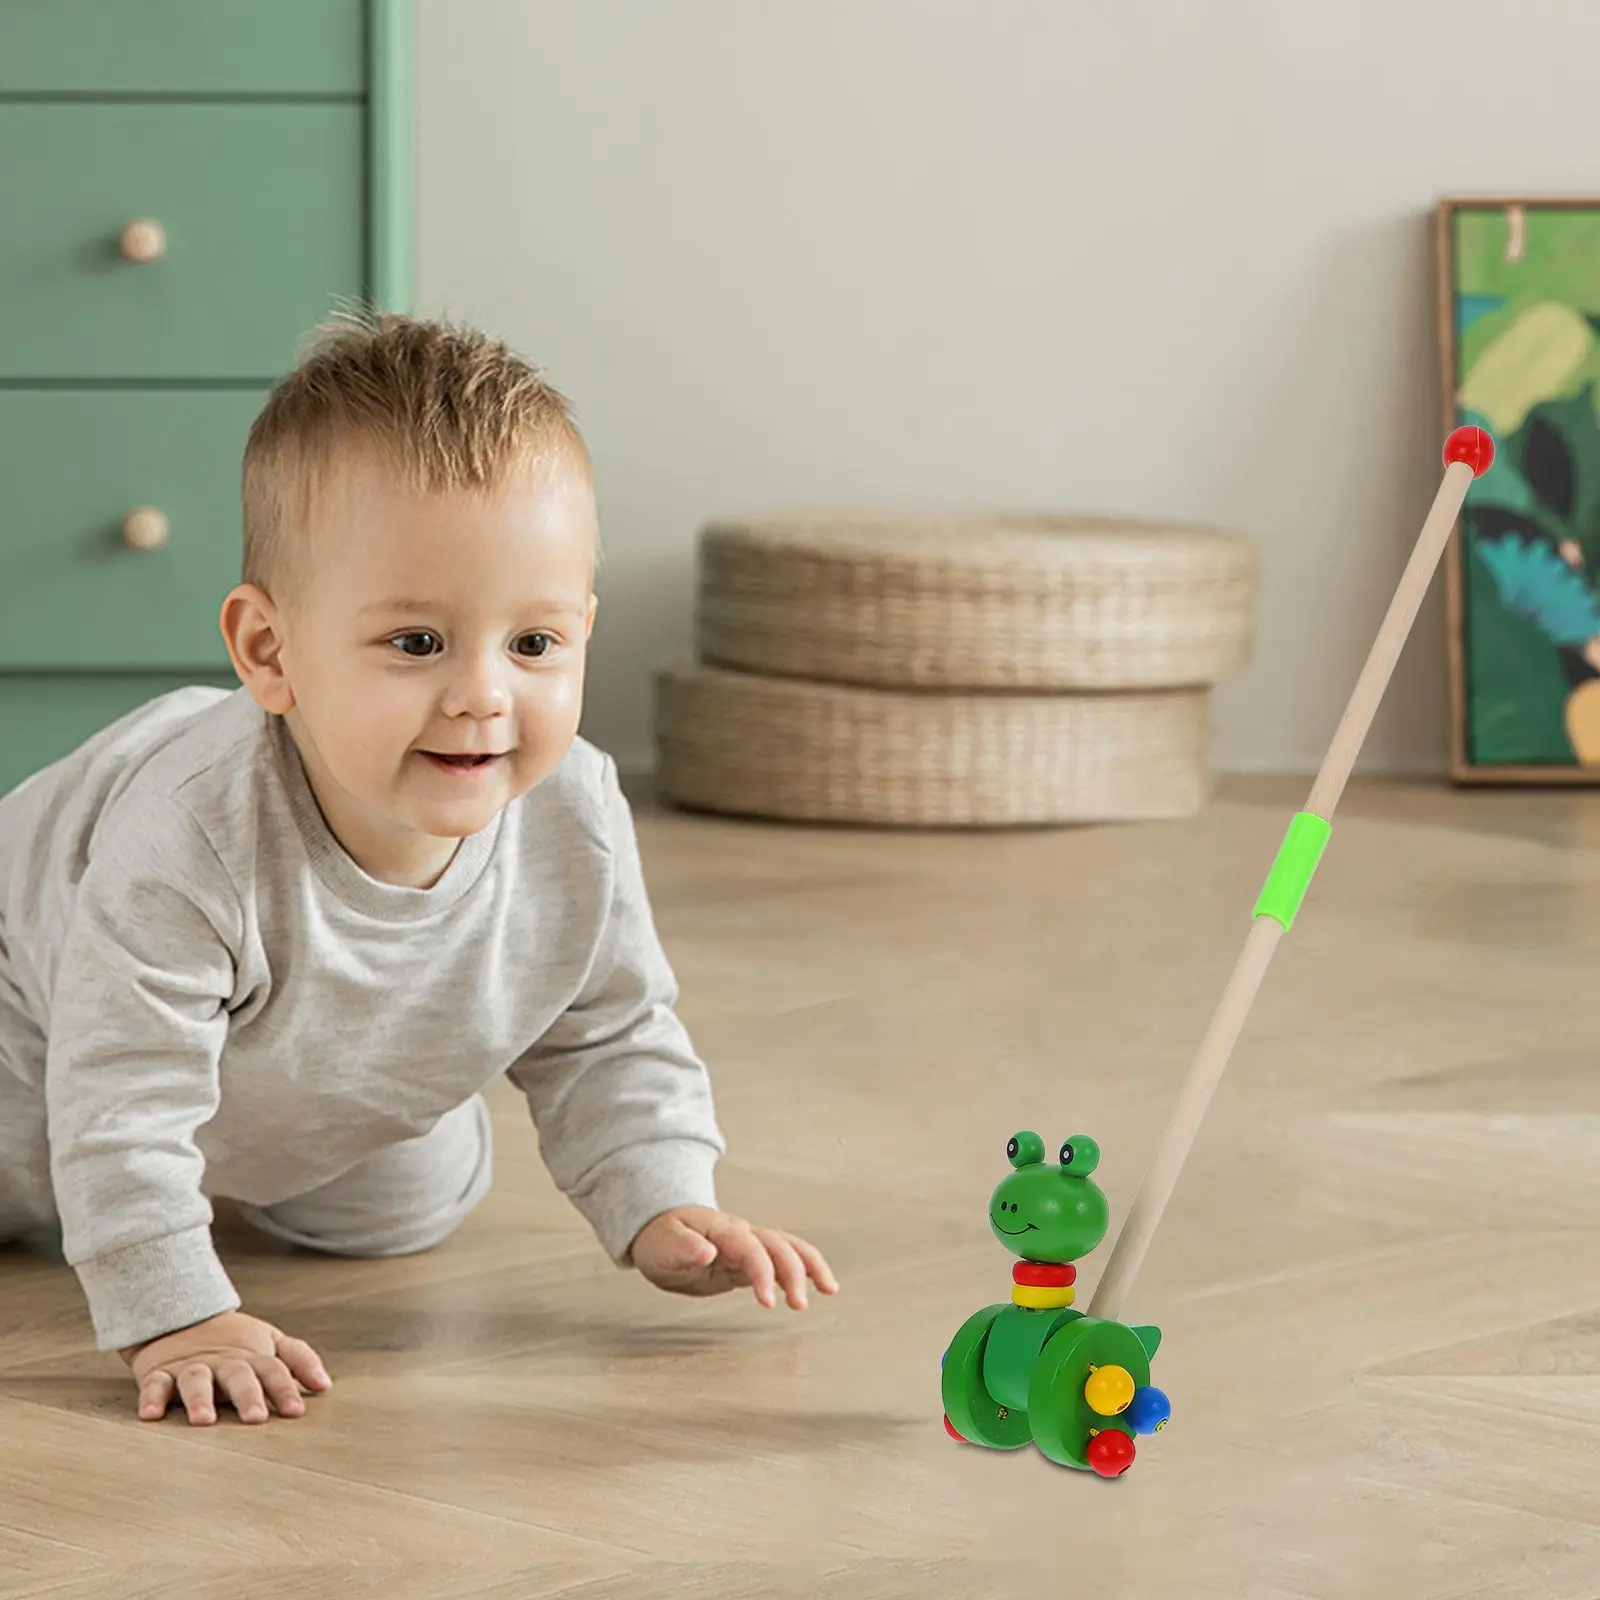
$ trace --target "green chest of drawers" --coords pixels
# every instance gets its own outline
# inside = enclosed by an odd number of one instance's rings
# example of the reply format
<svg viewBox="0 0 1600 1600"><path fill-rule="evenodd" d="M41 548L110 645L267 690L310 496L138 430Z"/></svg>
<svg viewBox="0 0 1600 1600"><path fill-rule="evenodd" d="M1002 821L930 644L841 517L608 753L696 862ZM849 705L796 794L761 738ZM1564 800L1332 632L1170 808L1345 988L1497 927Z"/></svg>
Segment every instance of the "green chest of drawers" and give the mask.
<svg viewBox="0 0 1600 1600"><path fill-rule="evenodd" d="M185 682L235 684L216 623L222 597L240 574L239 464L246 433L267 392L317 321L356 301L408 310L410 254L410 17L406 0L2 0L0 21L0 486L0 793L140 702Z"/></svg>

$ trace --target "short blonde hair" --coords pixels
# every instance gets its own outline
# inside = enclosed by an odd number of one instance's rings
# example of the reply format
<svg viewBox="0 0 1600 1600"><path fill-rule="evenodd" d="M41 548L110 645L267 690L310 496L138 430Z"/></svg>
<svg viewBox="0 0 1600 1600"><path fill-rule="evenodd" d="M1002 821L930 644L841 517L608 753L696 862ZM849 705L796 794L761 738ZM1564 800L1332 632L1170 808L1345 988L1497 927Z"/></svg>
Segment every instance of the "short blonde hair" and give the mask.
<svg viewBox="0 0 1600 1600"><path fill-rule="evenodd" d="M309 519L316 487L342 457L371 448L419 492L492 491L521 468L549 458L589 475L592 463L567 399L506 345L468 327L388 313L355 313L317 328L298 366L278 382L251 428L242 462L243 581L259 585L279 600L295 587L300 561L299 535Z"/></svg>

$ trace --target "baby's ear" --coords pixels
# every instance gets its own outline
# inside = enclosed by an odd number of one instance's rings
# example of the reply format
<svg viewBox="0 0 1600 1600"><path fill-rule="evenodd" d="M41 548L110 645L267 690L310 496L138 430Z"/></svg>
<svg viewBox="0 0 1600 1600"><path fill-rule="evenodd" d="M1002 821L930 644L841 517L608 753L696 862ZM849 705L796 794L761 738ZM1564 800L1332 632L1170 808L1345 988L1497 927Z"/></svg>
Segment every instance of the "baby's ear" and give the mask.
<svg viewBox="0 0 1600 1600"><path fill-rule="evenodd" d="M254 583L237 584L224 599L218 621L235 673L256 702L268 713L284 716L295 708L294 694L282 661L283 627L279 608L269 595Z"/></svg>

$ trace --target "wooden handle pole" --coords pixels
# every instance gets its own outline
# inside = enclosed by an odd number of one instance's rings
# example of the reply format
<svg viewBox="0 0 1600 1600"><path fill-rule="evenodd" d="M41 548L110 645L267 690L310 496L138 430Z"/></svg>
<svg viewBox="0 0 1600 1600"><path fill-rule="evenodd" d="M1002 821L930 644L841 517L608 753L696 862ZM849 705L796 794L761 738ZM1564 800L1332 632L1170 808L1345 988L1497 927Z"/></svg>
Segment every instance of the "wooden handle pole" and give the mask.
<svg viewBox="0 0 1600 1600"><path fill-rule="evenodd" d="M1474 475L1470 464L1458 461L1448 464L1440 488L1308 798L1305 810L1330 822L1457 519Z"/></svg>
<svg viewBox="0 0 1600 1600"><path fill-rule="evenodd" d="M1284 930L1283 924L1271 916L1257 915L1217 1007L1088 1308L1089 1316L1117 1319ZM1476 429L1458 429L1451 437L1443 480L1314 784L1304 811L1330 822L1474 477L1487 469L1493 451L1487 435ZM1452 457L1451 450L1464 433L1479 436L1478 455Z"/></svg>

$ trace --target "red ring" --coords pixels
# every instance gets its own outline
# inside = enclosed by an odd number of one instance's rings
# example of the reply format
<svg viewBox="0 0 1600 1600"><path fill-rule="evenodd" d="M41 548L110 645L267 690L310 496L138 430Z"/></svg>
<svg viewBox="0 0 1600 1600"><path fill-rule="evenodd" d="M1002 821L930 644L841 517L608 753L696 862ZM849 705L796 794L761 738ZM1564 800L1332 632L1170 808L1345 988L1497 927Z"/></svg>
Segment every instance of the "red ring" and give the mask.
<svg viewBox="0 0 1600 1600"><path fill-rule="evenodd" d="M1053 1263L1020 1261L1013 1266L1013 1281L1019 1285L1043 1288L1066 1287L1074 1284L1077 1276L1075 1266L1070 1263Z"/></svg>

